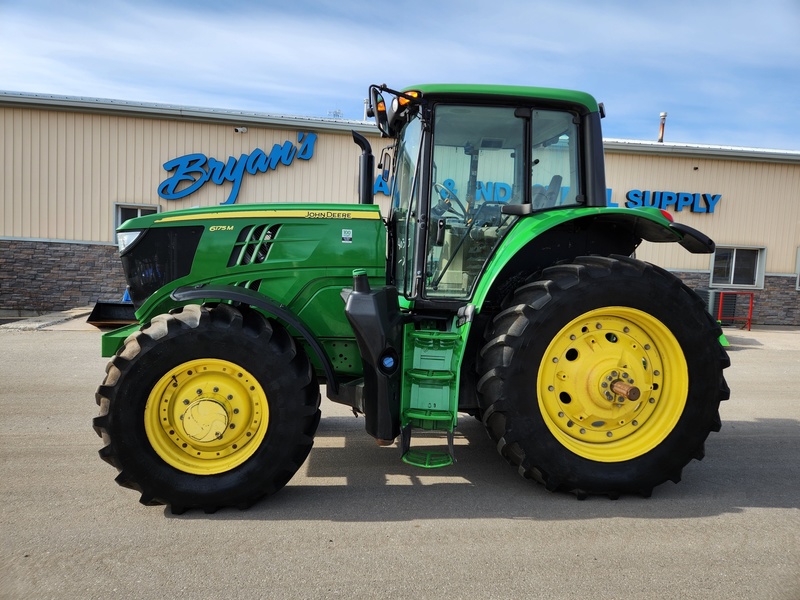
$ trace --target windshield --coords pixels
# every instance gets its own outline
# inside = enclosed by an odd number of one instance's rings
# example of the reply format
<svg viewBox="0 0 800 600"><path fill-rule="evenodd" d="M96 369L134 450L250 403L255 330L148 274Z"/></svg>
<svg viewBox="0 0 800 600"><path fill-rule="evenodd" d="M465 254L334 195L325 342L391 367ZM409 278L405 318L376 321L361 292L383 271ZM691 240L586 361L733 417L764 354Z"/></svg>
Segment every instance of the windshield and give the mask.
<svg viewBox="0 0 800 600"><path fill-rule="evenodd" d="M412 117L402 130L398 140L392 201L394 230L396 234L395 283L402 294L409 298L452 299L465 300L470 298L487 262L524 211L503 209L507 205L529 203L533 212L577 205L581 202L579 179L579 130L573 113L554 110L538 110L524 107L451 104L434 104L425 119L432 119L424 137L419 114ZM421 239L418 223L427 216ZM423 141L427 150L421 153Z"/></svg>
<svg viewBox="0 0 800 600"><path fill-rule="evenodd" d="M524 202L525 195L526 119L516 116L514 108L500 107L440 105L436 108L433 135L433 173L431 191L431 208L427 258L427 277L425 295L432 298L468 298L487 260L496 245L517 218L501 213L502 205Z"/></svg>
<svg viewBox="0 0 800 600"><path fill-rule="evenodd" d="M400 134L396 156L394 184L392 198L393 215L392 219L395 224L397 249L395 255L395 283L399 291L407 296L412 295L413 280L410 274L413 264L416 217L414 213L418 200L418 167L421 145L421 126L419 117L415 116L406 125Z"/></svg>

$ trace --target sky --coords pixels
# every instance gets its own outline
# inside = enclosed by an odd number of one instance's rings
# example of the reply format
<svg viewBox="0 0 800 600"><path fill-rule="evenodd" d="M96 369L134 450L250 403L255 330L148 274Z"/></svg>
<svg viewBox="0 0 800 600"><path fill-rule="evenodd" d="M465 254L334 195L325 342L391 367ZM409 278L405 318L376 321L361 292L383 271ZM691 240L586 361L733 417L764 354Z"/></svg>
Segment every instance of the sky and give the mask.
<svg viewBox="0 0 800 600"><path fill-rule="evenodd" d="M660 112L667 112L665 142L800 150L800 0L481 0L383 0L371 2L352 0L0 0L0 90L261 112L270 114L361 119L368 85L381 82L398 89L419 83L497 83L575 89L588 92L605 104L604 138L657 140Z"/></svg>

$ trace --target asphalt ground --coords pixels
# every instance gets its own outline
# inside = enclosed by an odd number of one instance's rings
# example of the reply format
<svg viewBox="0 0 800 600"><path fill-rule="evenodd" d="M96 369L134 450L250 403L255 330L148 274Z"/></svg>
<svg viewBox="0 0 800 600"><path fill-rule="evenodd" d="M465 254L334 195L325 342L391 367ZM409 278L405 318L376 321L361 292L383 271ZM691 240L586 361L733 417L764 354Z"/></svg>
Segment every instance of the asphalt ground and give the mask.
<svg viewBox="0 0 800 600"><path fill-rule="evenodd" d="M107 360L99 357L99 332L76 317L57 323L47 316L0 328L0 598L445 598L776 599L800 600L800 374L800 330L727 329L733 366L725 372L733 394L721 409L723 429L708 439L705 460L688 465L679 484L665 483L648 499L636 497L575 499L523 480L499 456L477 420L462 417L456 442L457 465L432 472L402 464L396 447L378 448L349 410L323 399L323 417L310 458L285 489L246 511L228 509L209 515L194 511L175 517L161 507L140 506L137 493L114 484L115 470L96 455L102 444L90 425L97 412L93 393L102 379Z"/></svg>

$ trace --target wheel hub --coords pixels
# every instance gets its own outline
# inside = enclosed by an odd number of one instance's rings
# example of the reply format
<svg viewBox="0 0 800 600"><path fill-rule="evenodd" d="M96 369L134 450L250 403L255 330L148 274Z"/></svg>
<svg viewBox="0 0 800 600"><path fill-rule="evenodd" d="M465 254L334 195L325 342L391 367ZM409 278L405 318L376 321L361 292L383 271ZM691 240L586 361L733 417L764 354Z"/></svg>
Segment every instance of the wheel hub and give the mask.
<svg viewBox="0 0 800 600"><path fill-rule="evenodd" d="M213 399L202 398L191 403L180 417L183 428L187 436L199 442L209 442L215 439L221 439L228 426L229 420L228 414L224 406L219 402Z"/></svg>
<svg viewBox="0 0 800 600"><path fill-rule="evenodd" d="M608 403L623 404L627 401L637 401L641 395L641 389L635 385L634 375L649 380L652 376L642 369L623 364L607 370L599 377L590 376L590 379L596 379L595 386L596 397L601 405L607 406Z"/></svg>

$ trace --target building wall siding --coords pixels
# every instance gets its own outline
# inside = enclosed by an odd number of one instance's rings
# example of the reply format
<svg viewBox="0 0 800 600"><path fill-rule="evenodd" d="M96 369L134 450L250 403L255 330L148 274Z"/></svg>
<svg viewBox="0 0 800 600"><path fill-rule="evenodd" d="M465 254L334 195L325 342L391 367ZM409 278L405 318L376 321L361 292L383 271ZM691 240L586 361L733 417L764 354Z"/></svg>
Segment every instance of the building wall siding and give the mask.
<svg viewBox="0 0 800 600"><path fill-rule="evenodd" d="M52 108L0 106L0 309L57 310L119 297L125 285L114 241L116 203L157 206L161 211L222 204L228 199L232 184L207 183L198 191L180 200L168 201L157 196L158 185L170 175L162 166L167 160L197 152L224 162L260 148L269 154L274 144L297 143L297 131L315 131L298 118L296 129L246 123L247 133L235 133L233 124ZM607 179L617 205L624 206L628 189L723 194L714 214L675 212L676 220L701 230L721 245L767 247L765 289L755 291L754 323L800 325L800 293L796 288L797 258L800 245L800 164L612 151L606 153ZM356 201L358 149L347 132L319 130L313 158L267 172L244 176L237 202L351 203ZM710 255L692 255L675 244L643 244L636 256L684 275L693 287L709 288ZM375 135L367 135L377 156L386 142ZM389 198L380 194L375 199L388 214Z"/></svg>
<svg viewBox="0 0 800 600"><path fill-rule="evenodd" d="M627 190L640 190L722 194L714 213L693 213L686 209L673 213L676 221L700 230L721 246L754 247L767 247L766 273L796 273L796 255L800 242L800 164L785 164L697 157L680 157L607 152L606 159L608 186L613 189L612 201L625 207ZM706 255L693 255L674 244L645 244L636 254L643 259L678 270L709 270L710 258Z"/></svg>
<svg viewBox="0 0 800 600"><path fill-rule="evenodd" d="M197 152L223 162L252 152L258 147L268 154L275 145L288 141L298 146L298 131L247 125L247 133L235 133L233 125L35 109L4 108L0 110L0 177L2 181L3 203L0 237L114 243L115 203L159 206L161 210L174 210L198 206L213 206L227 202L233 184L228 181L219 186L209 181L197 191L180 200L166 200L158 196L158 185L171 175L162 166L167 160ZM237 202L318 202L351 203L356 201L359 150L348 132L318 132L313 156L308 160L295 159L290 166L281 164L273 171L244 175ZM370 138L377 150L384 145L376 135Z"/></svg>

